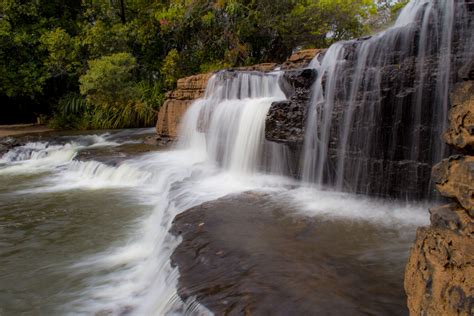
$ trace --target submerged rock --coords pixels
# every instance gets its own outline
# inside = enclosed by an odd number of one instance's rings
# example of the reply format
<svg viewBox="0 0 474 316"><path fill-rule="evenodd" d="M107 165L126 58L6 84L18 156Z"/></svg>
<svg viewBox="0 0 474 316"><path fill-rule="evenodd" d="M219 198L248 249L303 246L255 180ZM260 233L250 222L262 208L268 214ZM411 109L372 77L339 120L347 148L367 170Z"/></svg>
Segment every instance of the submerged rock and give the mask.
<svg viewBox="0 0 474 316"><path fill-rule="evenodd" d="M19 146L23 145L22 144L18 139L10 137L6 137L4 138L0 138L0 158L7 152L13 148Z"/></svg>

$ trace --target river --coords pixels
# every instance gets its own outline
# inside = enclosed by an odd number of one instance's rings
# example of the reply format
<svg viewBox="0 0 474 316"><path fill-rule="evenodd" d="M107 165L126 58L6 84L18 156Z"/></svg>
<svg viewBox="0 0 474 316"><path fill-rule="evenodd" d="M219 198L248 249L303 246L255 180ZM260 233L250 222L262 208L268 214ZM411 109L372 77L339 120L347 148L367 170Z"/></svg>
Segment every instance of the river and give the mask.
<svg viewBox="0 0 474 316"><path fill-rule="evenodd" d="M191 301L182 303L177 295L179 271L170 265L170 255L181 240L168 233L175 215L199 204L233 194L250 191L263 193L273 202L265 207L255 207L254 212L263 212L278 205L279 213L285 214L284 225L278 217L265 219L267 227L286 227L290 232L297 218L313 219L315 227L301 244L301 252L291 251L293 263L275 271L275 282L285 289L284 275L294 275L294 280L301 280L312 263L302 254L321 246L320 259L330 251L331 265L351 259L351 264L344 268L341 275L329 275L325 278L328 285L343 279L354 279L361 283L356 288L338 289L341 301L363 298L360 304L376 301L383 306L385 297L395 301L394 314L404 314L403 269L416 227L429 222L425 205L370 199L365 197L301 187L289 178L255 172L251 174L231 172L207 160L204 153L172 145L166 148L143 144L145 138L153 133L153 129L143 129L81 134L51 134L29 138L27 143L6 153L0 161L0 315L26 315L103 314L119 315L208 314L209 310ZM255 240L254 256L277 250L264 238L273 238L279 245L278 252L294 249L300 238L290 234L281 237L275 229L259 241ZM237 248L249 241L244 238L229 238L239 230L231 225L221 237ZM372 284L379 284L375 293L381 300L366 295L368 290L363 285L364 280ZM244 220L249 213L229 210L229 215ZM286 306L299 303L290 299L280 304ZM324 290L324 283L312 289L317 292ZM377 270L367 275L367 265ZM321 273L316 263L312 273ZM351 266L366 267L362 269L349 270Z"/></svg>

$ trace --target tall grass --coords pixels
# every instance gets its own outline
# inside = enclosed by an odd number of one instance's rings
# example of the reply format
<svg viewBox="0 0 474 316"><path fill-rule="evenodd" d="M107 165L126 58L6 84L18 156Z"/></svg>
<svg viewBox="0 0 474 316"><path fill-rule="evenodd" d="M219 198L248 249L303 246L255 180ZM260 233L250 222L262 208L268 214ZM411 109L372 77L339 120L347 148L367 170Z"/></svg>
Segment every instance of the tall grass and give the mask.
<svg viewBox="0 0 474 316"><path fill-rule="evenodd" d="M111 129L124 128L153 126L156 119L157 109L161 103L161 95L152 95L156 101L155 106L147 101L147 96L143 97L142 100L132 101L124 105L119 105L103 107L91 104L82 96L76 93L72 93L61 98L57 105L52 118L48 124L54 128L69 129ZM154 91L148 91L149 95L155 93Z"/></svg>

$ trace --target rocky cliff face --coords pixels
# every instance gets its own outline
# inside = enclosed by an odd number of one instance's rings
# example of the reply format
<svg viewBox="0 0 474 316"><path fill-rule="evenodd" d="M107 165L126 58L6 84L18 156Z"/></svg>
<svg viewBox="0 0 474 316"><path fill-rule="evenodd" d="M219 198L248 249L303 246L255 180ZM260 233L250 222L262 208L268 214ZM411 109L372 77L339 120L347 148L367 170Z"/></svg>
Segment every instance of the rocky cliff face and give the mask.
<svg viewBox="0 0 474 316"><path fill-rule="evenodd" d="M300 146L304 134L304 156L300 165L300 175L305 181L321 184L338 190L379 196L412 199L431 198L437 196L430 178L432 165L453 153L439 139L446 127L449 92L454 84L473 76L472 68L474 12L471 1L461 0L449 1L433 0L427 3L414 0L393 27L373 36L333 44L314 65L318 73L315 83L311 89L312 101L295 104L291 102L276 104L271 108L267 119L266 132L267 140ZM469 143L468 130L465 126L448 134L459 143ZM470 118L464 118L465 110L460 108L452 114L469 126ZM298 123L302 120L306 122L303 127Z"/></svg>
<svg viewBox="0 0 474 316"><path fill-rule="evenodd" d="M408 305L411 315L474 315L474 155L473 141L474 133L473 117L474 113L474 81L467 81L458 85L452 96L452 108L449 115L450 125L444 137L447 143L455 147L463 153L444 160L433 168L433 178L437 188L442 195L452 199L453 203L430 210L431 218L431 226L418 229L415 245L412 249L405 273L405 287L408 298Z"/></svg>
<svg viewBox="0 0 474 316"><path fill-rule="evenodd" d="M157 133L160 138L165 140L174 138L178 135L179 125L181 118L193 101L204 96L207 83L212 74L211 72L206 74L200 74L179 79L177 83L177 88L173 91L168 93L165 101L159 112L156 127ZM321 51L317 49L309 49L296 52L279 68L288 70L306 67L317 53ZM268 72L274 70L280 66L275 63L265 63L255 65L230 69L228 71L253 71Z"/></svg>
<svg viewBox="0 0 474 316"><path fill-rule="evenodd" d="M212 76L211 72L206 74L200 74L184 78L178 80L176 90L168 93L166 97L166 100L160 109L157 121L156 128L158 136L162 138L173 138L177 136L179 127L179 122L191 103L195 100L203 96L204 94L208 79Z"/></svg>

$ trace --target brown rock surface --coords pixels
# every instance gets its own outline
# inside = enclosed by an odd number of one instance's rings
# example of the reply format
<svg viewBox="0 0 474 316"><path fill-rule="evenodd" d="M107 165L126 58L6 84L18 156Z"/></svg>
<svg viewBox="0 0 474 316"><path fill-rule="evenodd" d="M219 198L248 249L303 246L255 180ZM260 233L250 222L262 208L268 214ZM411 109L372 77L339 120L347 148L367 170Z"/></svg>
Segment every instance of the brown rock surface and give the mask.
<svg viewBox="0 0 474 316"><path fill-rule="evenodd" d="M323 49L306 49L295 52L294 54L293 54L282 64L281 69L286 70L302 68L307 67L313 58L319 53L323 52L325 50Z"/></svg>
<svg viewBox="0 0 474 316"><path fill-rule="evenodd" d="M432 177L436 184L438 191L444 196L454 198L466 209L474 213L474 156L452 156L433 167Z"/></svg>
<svg viewBox="0 0 474 316"><path fill-rule="evenodd" d="M461 150L467 148L474 149L474 81L467 81L458 85L452 95L452 107L449 113L450 126L444 135L444 140L449 144Z"/></svg>
<svg viewBox="0 0 474 316"><path fill-rule="evenodd" d="M410 255L405 274L405 288L408 298L408 305L411 315L474 315L474 221L467 211L454 204L430 210L431 216L431 227L418 228L416 243Z"/></svg>
<svg viewBox="0 0 474 316"><path fill-rule="evenodd" d="M445 141L457 149L463 151L465 155L452 156L443 160L432 168L432 177L438 190L442 195L453 199L454 203L430 210L431 216L431 226L418 229L415 244L411 251L405 274L405 288L408 298L408 306L411 315L474 315L474 156L472 155L474 147L474 81L467 81L457 85L451 96L452 107L449 114L449 127L444 136Z"/></svg>
<svg viewBox="0 0 474 316"><path fill-rule="evenodd" d="M163 139L173 139L178 135L179 125L181 118L194 100L201 98L204 94L207 83L213 73L205 73L191 76L179 79L175 90L168 93L165 101L159 111L156 127L157 135ZM289 57L287 61L282 65L282 69L293 69L306 67L315 55L322 50L316 49L307 49L298 52ZM229 69L231 71L252 71L269 72L274 70L279 65L275 63L264 63L254 65Z"/></svg>
<svg viewBox="0 0 474 316"><path fill-rule="evenodd" d="M193 101L203 96L205 91L206 86L209 79L212 75L212 73L205 74L201 74L179 79L177 83L177 89L167 94L167 99L159 110L156 128L158 135L163 138L175 138L178 133L180 120Z"/></svg>
<svg viewBox="0 0 474 316"><path fill-rule="evenodd" d="M275 70L275 68L279 65L275 63L262 63L260 64L259 64L248 66L233 68L232 69L232 70L243 71L250 71L269 72Z"/></svg>

